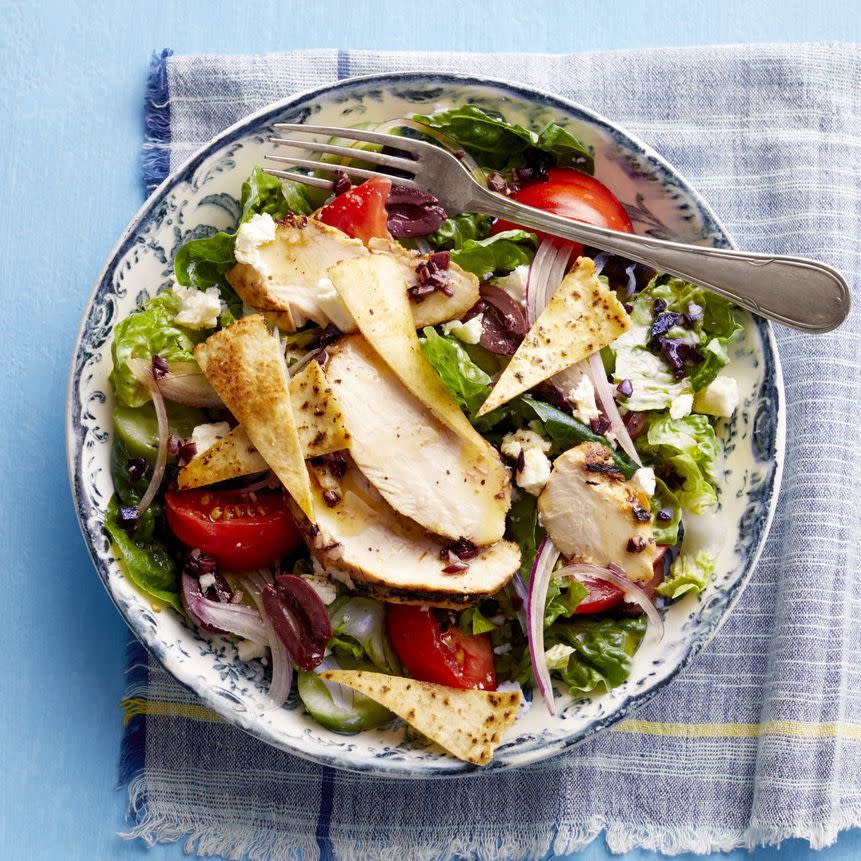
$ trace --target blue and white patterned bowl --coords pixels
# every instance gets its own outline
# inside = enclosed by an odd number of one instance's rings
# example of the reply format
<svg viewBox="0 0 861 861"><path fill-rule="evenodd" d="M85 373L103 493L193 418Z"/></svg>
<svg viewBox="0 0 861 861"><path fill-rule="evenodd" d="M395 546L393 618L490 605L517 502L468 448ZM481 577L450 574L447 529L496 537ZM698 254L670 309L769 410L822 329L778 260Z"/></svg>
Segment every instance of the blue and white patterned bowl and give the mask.
<svg viewBox="0 0 861 861"><path fill-rule="evenodd" d="M134 633L172 674L220 716L272 745L335 767L403 777L445 776L477 770L414 738L399 724L350 737L334 734L309 719L294 695L282 710L264 710L265 673L258 663L242 663L229 639L202 637L171 609L156 610L126 579L102 531L103 515L113 491L109 467L111 436L110 344L113 327L141 301L169 284L175 250L189 238L234 224L241 181L263 157L273 123L305 121L347 126L362 122L379 122L415 111L426 112L467 102L503 111L509 119L536 127L552 120L566 125L596 150L596 174L624 202L639 232L706 245L727 246L731 241L705 202L662 157L604 118L583 107L551 95L504 83L450 75L408 73L352 79L300 95L263 109L226 130L179 168L154 192L123 233L99 277L82 321L69 382L67 445L71 485L82 531L101 580ZM505 738L488 770L523 765L550 757L619 720L651 697L681 671L714 634L739 595L760 554L776 503L784 446L783 396L780 366L770 325L746 316L745 338L735 345L730 372L739 378L743 401L735 417L720 427L727 451L725 480L721 492L720 524L726 540L716 573L701 599L689 596L671 606L666 615L666 635L660 646L648 639L637 653L630 681L608 694L575 700L559 693L560 716L552 719L538 701Z"/></svg>

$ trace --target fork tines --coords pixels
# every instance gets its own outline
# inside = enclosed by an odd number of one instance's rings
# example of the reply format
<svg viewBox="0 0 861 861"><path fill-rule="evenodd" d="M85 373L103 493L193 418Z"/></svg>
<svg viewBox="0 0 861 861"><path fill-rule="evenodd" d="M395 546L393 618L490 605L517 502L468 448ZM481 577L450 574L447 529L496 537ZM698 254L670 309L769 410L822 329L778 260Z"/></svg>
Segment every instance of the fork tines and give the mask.
<svg viewBox="0 0 861 861"><path fill-rule="evenodd" d="M277 146L297 149L312 153L322 153L350 158L409 174L410 176L399 176L344 164L333 164L297 156L267 155L268 160L292 166L328 172L341 171L351 176L368 179L382 176L402 185L416 185L410 177L417 170L414 160L374 150L357 149L352 147L293 138L272 136L268 141ZM276 130L323 135L381 145L397 146L399 150L413 151L413 145L419 142L405 140L392 135L364 130L300 124L275 123ZM305 174L269 168L264 171L272 175L328 190L334 188L331 181Z"/></svg>

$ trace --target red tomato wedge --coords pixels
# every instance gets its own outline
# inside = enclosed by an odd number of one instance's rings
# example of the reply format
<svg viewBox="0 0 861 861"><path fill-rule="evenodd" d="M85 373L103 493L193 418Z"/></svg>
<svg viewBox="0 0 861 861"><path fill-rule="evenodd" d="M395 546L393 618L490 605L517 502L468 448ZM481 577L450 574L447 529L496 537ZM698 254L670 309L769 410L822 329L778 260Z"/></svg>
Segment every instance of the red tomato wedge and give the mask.
<svg viewBox="0 0 861 861"><path fill-rule="evenodd" d="M582 575L575 578L590 591L574 612L578 614L590 614L602 612L613 608L622 603L624 595L623 591L613 584L587 575ZM657 545L654 566L655 575L649 581L639 584L650 598L654 599L657 587L663 580L663 573L664 569L663 558L669 548L665 545Z"/></svg>
<svg viewBox="0 0 861 861"><path fill-rule="evenodd" d="M386 615L387 632L392 646L409 674L416 679L440 684L455 688L496 689L495 671L489 634L467 635L454 625L443 632L433 608L389 603Z"/></svg>
<svg viewBox="0 0 861 861"><path fill-rule="evenodd" d="M545 181L524 186L512 196L515 201L554 214L622 232L633 233L633 225L624 207L610 190L592 176L570 168L551 168ZM518 225L504 220L497 220L490 233L494 234L507 230L518 229ZM573 242L575 257L582 253L583 245ZM538 232L539 242L547 235Z"/></svg>
<svg viewBox="0 0 861 861"><path fill-rule="evenodd" d="M319 221L339 229L351 237L359 239L366 244L372 238L391 238L387 226L388 217L386 204L392 184L390 180L382 178L374 178L338 196L327 205L321 209L317 217Z"/></svg>
<svg viewBox="0 0 861 861"><path fill-rule="evenodd" d="M300 545L301 538L281 492L256 492L253 497L240 491L214 491L202 489L165 493L165 508L168 524L179 540L188 547L197 548L215 557L220 566L227 569L246 570L273 565L292 552Z"/></svg>

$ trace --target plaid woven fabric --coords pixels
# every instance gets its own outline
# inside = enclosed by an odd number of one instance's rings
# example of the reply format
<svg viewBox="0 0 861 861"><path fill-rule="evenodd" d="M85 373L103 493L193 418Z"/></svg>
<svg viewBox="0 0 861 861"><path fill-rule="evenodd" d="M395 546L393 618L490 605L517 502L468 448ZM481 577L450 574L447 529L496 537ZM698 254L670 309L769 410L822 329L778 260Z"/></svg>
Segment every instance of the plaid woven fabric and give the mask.
<svg viewBox="0 0 861 861"><path fill-rule="evenodd" d="M631 719L552 762L521 770L445 783L381 780L332 771L275 751L210 716L189 694L136 650L131 671L123 776L131 788L131 834L152 842L187 838L190 851L239 858L441 859L458 855L490 861L569 853L604 833L612 851L646 847L670 853L727 849L802 836L818 847L833 841L839 830L861 824L861 600L856 519L861 508L861 484L851 472L861 453L858 406L861 395L861 326L856 312L839 331L817 338L779 328L778 340L786 381L788 442L781 503L764 554L742 599L718 636L685 673ZM145 170L150 185L221 129L258 107L305 88L352 75L411 69L478 73L542 87L586 104L627 126L668 158L703 192L743 248L819 256L850 274L858 302L861 250L861 48L848 44L708 48L552 56L382 53L322 51L250 56L157 57L150 83Z"/></svg>

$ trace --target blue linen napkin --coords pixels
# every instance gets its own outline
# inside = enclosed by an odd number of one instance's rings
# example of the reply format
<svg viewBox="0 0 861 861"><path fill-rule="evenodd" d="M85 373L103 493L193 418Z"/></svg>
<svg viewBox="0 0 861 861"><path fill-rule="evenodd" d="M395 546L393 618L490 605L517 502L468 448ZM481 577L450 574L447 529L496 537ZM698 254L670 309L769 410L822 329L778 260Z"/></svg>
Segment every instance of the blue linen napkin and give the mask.
<svg viewBox="0 0 861 861"><path fill-rule="evenodd" d="M333 771L281 753L216 720L136 646L132 649L122 773L131 795L129 835L151 842L185 839L188 851L231 858L444 859L458 855L490 861L569 853L604 833L613 852L641 846L669 853L717 851L803 837L816 847L832 843L840 829L861 825L861 602L857 531L861 484L853 473L861 450L858 405L861 394L861 328L857 311L837 333L815 337L777 328L786 381L787 451L781 503L761 561L732 616L691 667L634 717L551 762L505 773L448 782L380 780ZM317 51L251 56L156 57L150 81L144 161L148 188L218 131L258 107L302 89L352 75L411 69L478 73L541 87L585 103L626 126L669 158L704 194L744 249L820 256L850 275L858 302L861 250L861 47L836 44L728 47L548 56Z"/></svg>

